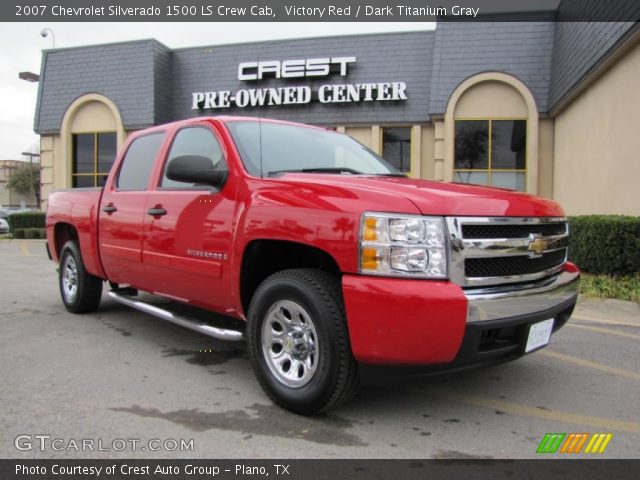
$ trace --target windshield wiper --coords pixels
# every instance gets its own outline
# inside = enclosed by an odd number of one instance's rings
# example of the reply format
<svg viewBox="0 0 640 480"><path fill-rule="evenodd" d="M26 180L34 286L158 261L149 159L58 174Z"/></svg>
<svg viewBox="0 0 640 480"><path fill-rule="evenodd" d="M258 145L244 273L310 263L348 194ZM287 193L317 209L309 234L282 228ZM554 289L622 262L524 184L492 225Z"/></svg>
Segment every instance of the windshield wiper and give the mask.
<svg viewBox="0 0 640 480"><path fill-rule="evenodd" d="M350 168L344 167L322 167L320 168L289 169L270 171L266 175L270 177L278 175L284 173L318 173L341 174L345 173L352 174L362 174L362 172Z"/></svg>

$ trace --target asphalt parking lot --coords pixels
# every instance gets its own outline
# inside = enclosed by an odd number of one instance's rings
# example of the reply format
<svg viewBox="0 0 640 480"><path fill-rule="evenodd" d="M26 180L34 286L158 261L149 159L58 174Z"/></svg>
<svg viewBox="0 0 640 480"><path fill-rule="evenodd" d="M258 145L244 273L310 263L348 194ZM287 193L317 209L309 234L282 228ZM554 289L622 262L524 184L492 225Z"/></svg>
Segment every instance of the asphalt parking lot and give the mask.
<svg viewBox="0 0 640 480"><path fill-rule="evenodd" d="M337 458L539 458L536 449L547 432L613 434L604 454L553 454L561 458L639 458L640 430L640 306L623 302L583 300L568 325L554 336L548 348L511 363L486 369L388 386L365 387L353 402L322 416L309 419L289 413L270 403L254 378L245 351L236 345L219 342L132 310L104 298L99 312L80 316L66 313L59 298L55 266L45 255L43 241L4 240L0 242L0 366L0 457L5 458ZM103 450L73 448L83 440L100 440ZM192 450L182 451L166 440L191 441ZM161 440L153 444L161 450L148 449L151 438ZM51 436L42 441L34 435Z"/></svg>

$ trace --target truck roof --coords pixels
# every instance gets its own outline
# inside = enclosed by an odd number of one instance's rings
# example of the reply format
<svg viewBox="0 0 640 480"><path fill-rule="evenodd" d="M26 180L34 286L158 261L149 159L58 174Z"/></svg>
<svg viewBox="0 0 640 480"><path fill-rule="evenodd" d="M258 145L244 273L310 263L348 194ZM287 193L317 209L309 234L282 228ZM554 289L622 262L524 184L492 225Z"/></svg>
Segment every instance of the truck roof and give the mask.
<svg viewBox="0 0 640 480"><path fill-rule="evenodd" d="M322 130L326 130L321 127L300 123L268 118L244 116L238 116L221 115L217 116L200 116L176 121L150 127L132 133L132 136L139 136L150 132L163 130L169 128L185 126L204 122L219 121L223 123L239 121L276 123L286 125L291 125L315 129Z"/></svg>

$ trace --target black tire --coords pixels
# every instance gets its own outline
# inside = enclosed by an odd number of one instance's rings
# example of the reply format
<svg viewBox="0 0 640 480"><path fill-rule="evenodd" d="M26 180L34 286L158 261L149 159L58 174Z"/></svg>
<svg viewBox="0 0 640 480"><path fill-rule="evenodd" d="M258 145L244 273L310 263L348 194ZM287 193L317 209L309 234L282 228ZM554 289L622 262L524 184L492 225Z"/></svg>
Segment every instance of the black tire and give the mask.
<svg viewBox="0 0 640 480"><path fill-rule="evenodd" d="M75 241L68 241L63 247L60 255L59 278L59 287L63 303L67 310L73 313L82 313L91 312L97 310L102 296L103 280L90 274L86 271L79 248Z"/></svg>
<svg viewBox="0 0 640 480"><path fill-rule="evenodd" d="M285 408L300 414L312 414L327 410L351 398L359 388L359 377L357 363L351 352L340 283L336 277L324 271L309 269L293 269L275 273L263 281L253 296L249 310L247 331L250 357L254 371L262 387L274 402ZM305 352L314 352L301 359L297 357L292 359L291 352L295 355L300 353L299 345L292 345L296 340L282 340L291 335L300 340L300 332L277 330L279 322L286 327L292 316L297 316L302 329L309 334L310 341L301 348ZM274 360L272 355L289 355L289 371L277 365L279 361L286 366L287 359ZM283 382L302 382L302 385L290 385ZM271 326L265 326L266 321L271 322ZM281 340L279 351L276 347Z"/></svg>

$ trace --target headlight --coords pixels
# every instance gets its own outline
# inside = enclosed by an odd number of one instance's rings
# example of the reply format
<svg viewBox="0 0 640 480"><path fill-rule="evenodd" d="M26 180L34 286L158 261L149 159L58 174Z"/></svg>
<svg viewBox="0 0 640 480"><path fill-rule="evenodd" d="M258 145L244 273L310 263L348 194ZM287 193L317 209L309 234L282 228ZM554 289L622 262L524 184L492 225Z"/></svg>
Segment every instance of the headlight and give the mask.
<svg viewBox="0 0 640 480"><path fill-rule="evenodd" d="M432 217L379 213L364 213L362 220L360 238L360 272L366 274L419 277L424 278L447 278L447 270L446 237L443 217Z"/></svg>

